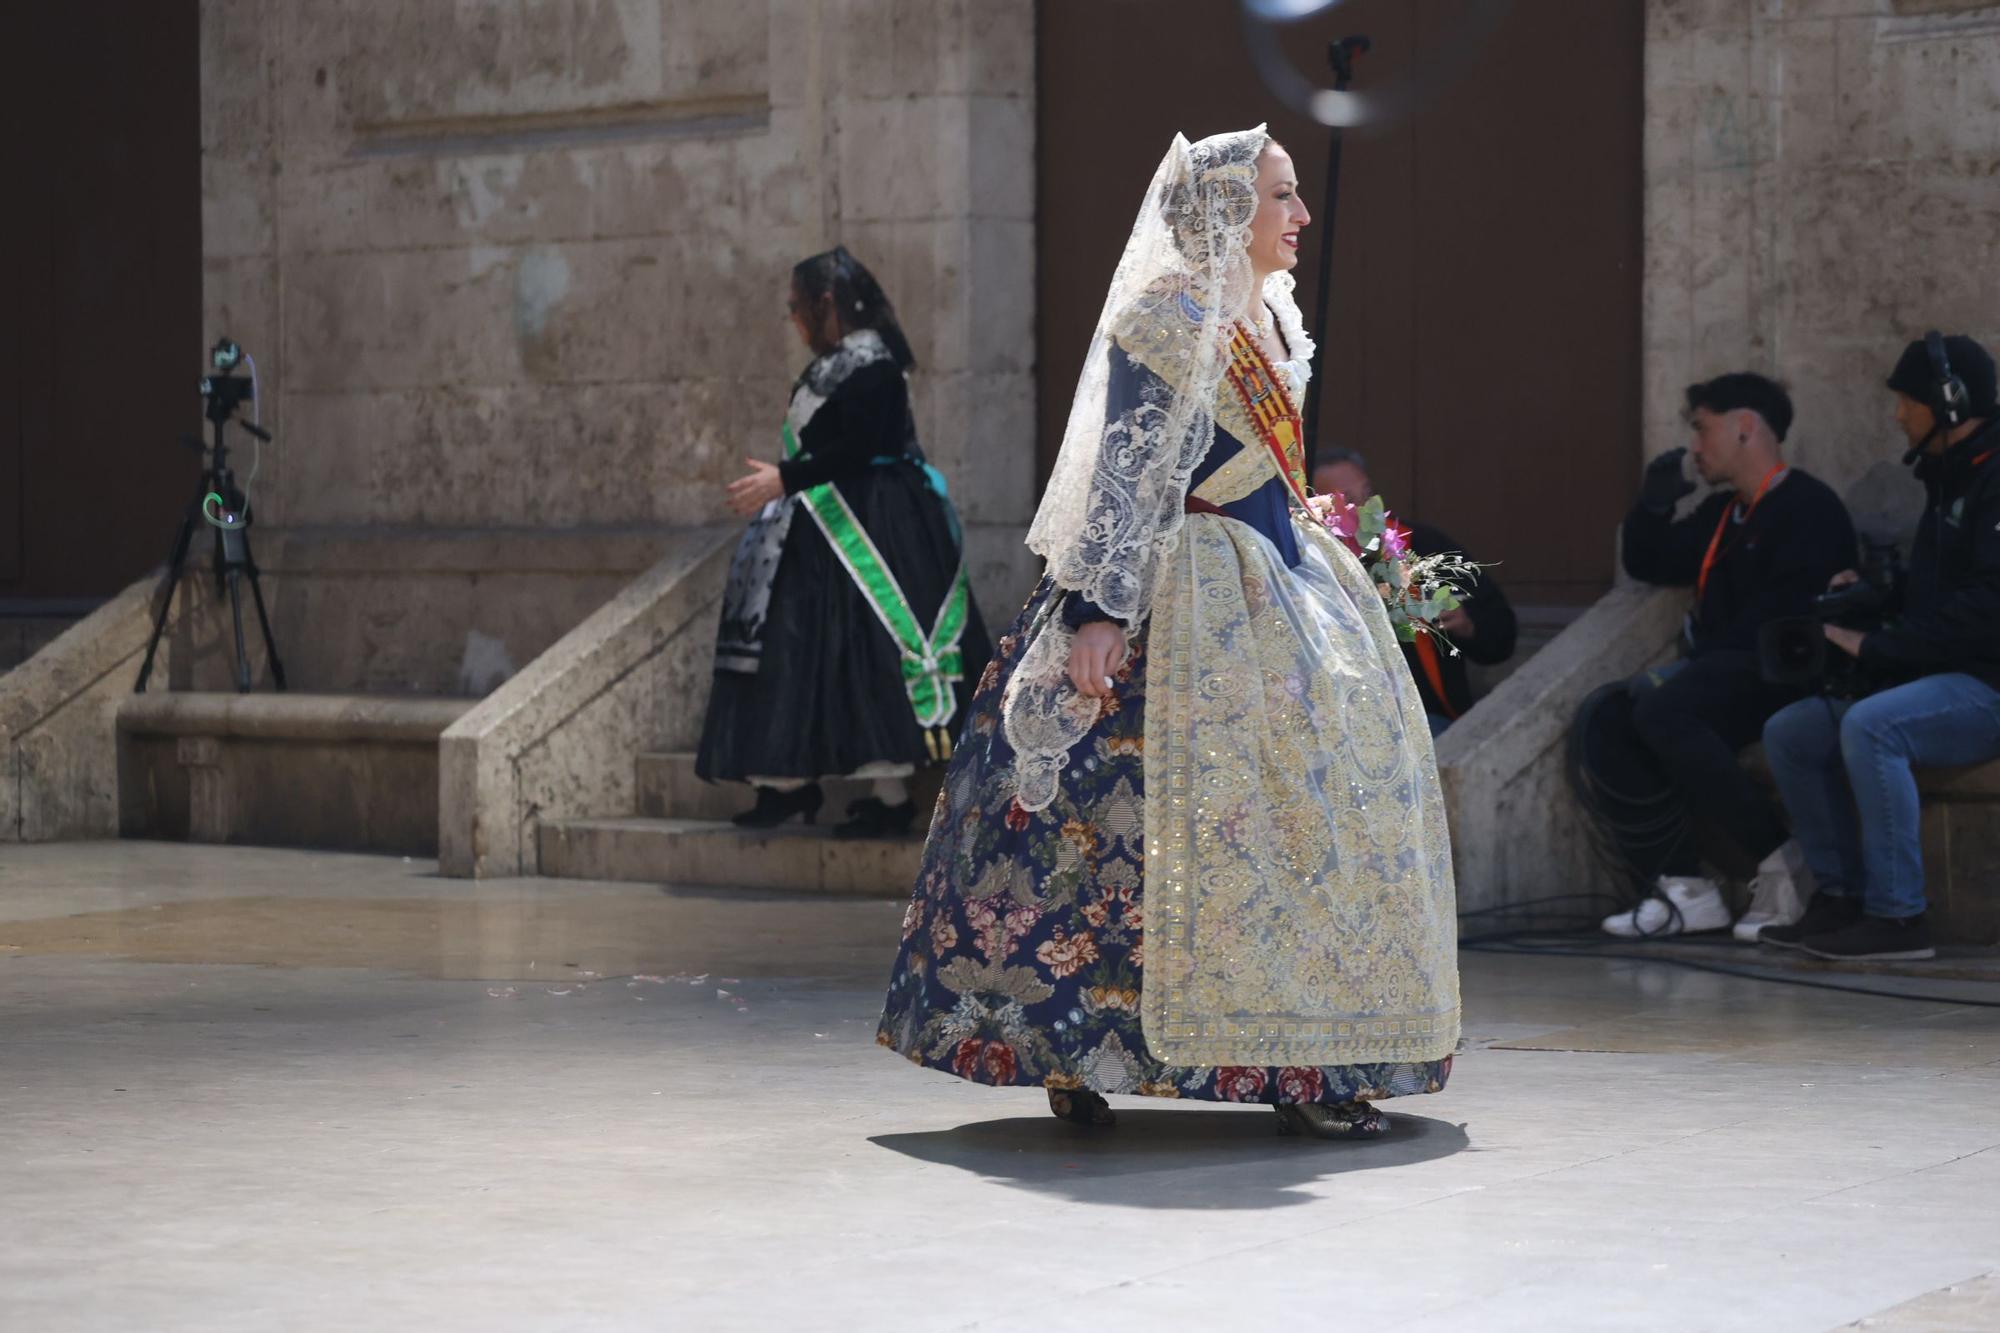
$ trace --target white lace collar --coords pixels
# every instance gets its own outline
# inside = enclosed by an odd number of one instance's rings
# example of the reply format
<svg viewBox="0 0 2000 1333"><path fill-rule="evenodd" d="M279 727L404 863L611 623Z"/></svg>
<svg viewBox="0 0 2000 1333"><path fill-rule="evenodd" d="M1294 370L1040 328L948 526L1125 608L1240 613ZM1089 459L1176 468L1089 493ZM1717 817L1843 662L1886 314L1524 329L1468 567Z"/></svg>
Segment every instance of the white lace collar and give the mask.
<svg viewBox="0 0 2000 1333"><path fill-rule="evenodd" d="M1292 294L1296 284L1291 273L1274 273L1264 282L1263 303L1274 315L1281 340L1290 355L1289 359L1275 363L1274 371L1285 379L1285 387L1297 405L1303 407L1303 398L1311 377L1316 345L1304 327L1301 313Z"/></svg>

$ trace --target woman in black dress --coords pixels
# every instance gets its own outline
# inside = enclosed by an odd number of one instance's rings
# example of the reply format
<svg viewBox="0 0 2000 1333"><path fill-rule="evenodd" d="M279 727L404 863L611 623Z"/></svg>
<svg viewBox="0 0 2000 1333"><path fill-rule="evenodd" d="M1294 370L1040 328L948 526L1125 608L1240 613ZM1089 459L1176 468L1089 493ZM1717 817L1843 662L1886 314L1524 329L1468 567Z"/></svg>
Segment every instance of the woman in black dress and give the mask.
<svg viewBox="0 0 2000 1333"><path fill-rule="evenodd" d="M751 518L732 563L718 635L714 685L696 765L701 778L754 784L757 800L734 820L745 827L773 827L796 815L812 823L823 801L820 780L841 777L873 780L873 794L852 803L836 837L907 833L916 813L906 782L918 767L943 761L970 688L966 670L983 668L992 650L969 589L958 522L941 477L925 460L917 439L906 377L915 360L887 299L869 271L841 247L803 261L793 271L790 305L792 324L815 358L796 382L782 434L783 461L749 460L749 473L728 488L732 509Z"/></svg>

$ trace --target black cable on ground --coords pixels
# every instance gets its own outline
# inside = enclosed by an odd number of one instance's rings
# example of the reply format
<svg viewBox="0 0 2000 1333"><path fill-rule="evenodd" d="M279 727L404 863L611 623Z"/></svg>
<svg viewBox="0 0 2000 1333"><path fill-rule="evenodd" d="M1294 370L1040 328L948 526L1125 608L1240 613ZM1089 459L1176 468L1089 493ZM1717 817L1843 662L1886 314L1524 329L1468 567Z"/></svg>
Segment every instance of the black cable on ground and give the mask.
<svg viewBox="0 0 2000 1333"><path fill-rule="evenodd" d="M1597 945L1579 932L1555 933L1544 930L1521 930L1460 939L1460 949L1489 953L1658 963L1739 979L1872 997L2000 1009L2000 1000L1987 1000L1885 989L1861 984L1846 984L1832 979L1782 974L1771 969L1731 965L1706 959L1672 956L1670 952L1638 951L1616 945ZM1992 986L1996 983L1981 980L1908 977L1914 983ZM1554 944L1537 944L1535 940L1555 940Z"/></svg>

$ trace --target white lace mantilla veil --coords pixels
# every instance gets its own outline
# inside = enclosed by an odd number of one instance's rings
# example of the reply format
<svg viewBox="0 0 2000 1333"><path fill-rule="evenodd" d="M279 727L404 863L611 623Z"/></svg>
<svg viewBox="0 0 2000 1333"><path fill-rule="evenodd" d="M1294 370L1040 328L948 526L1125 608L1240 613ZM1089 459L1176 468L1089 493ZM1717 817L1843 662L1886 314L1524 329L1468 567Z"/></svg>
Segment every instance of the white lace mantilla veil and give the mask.
<svg viewBox="0 0 2000 1333"><path fill-rule="evenodd" d="M1060 452L1027 540L1057 584L1082 595L1137 635L1149 616L1155 571L1180 535L1189 480L1214 440L1214 398L1227 364L1232 323L1246 311L1253 275L1247 248L1249 228L1257 209L1257 162L1271 137L1263 126L1190 142L1178 134L1156 171L1116 270L1085 360ZM1042 616L1007 688L1003 706L1004 733L1015 752L1016 797L1024 808L1037 811L1052 803L1069 752L1099 718L1099 703L1077 693L1066 672L1073 636L1059 612ZM1107 407L1111 347L1116 342L1152 371L1141 400L1110 418ZM1287 273L1267 278L1262 295L1292 342L1293 357L1310 356Z"/></svg>

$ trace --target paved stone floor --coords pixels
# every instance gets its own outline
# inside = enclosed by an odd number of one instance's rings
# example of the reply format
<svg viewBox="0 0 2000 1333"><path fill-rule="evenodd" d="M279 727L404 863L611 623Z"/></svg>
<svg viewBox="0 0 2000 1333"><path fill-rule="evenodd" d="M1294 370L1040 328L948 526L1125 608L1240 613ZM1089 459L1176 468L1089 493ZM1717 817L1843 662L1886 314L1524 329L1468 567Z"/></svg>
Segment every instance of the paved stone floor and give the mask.
<svg viewBox="0 0 2000 1333"><path fill-rule="evenodd" d="M914 1069L871 1045L878 998L898 933L899 905L549 881L455 882L400 859L125 843L0 848L0 1328L11 1330L710 1330L1527 1329L2000 1330L2000 1009L1826 993L1642 962L1467 955L1468 1047L1446 1094L1395 1103L1395 1138L1359 1147L1276 1138L1268 1110L1126 1102L1116 1130L1095 1136L1049 1118L1036 1092L994 1092Z"/></svg>

